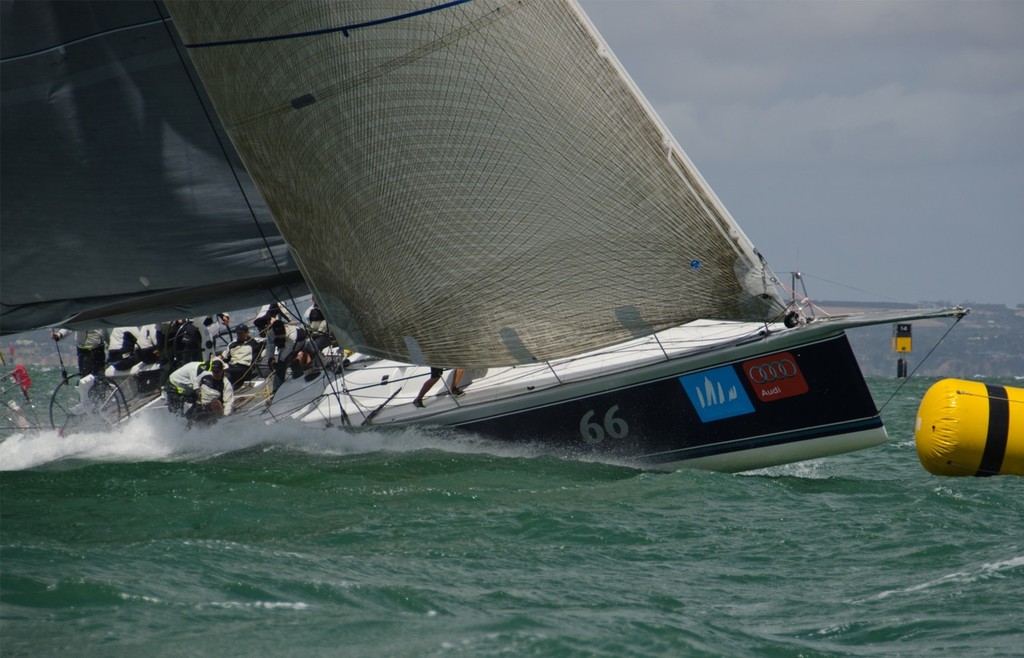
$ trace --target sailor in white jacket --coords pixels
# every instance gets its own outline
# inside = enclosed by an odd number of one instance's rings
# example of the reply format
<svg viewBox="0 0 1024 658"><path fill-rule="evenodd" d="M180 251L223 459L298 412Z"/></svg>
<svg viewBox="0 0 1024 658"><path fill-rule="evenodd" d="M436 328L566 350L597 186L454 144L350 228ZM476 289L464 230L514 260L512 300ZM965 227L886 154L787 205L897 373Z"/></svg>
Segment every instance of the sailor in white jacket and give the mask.
<svg viewBox="0 0 1024 658"><path fill-rule="evenodd" d="M106 372L107 376L115 376L118 371L127 371L138 362L137 347L139 336L139 328L135 326L121 326L113 329L110 334L107 357L109 366Z"/></svg>
<svg viewBox="0 0 1024 658"><path fill-rule="evenodd" d="M222 360L213 360L209 371L199 375L196 403L189 416L193 421L203 423L211 423L221 416L229 416L233 410L234 396L233 387L229 379L225 375L225 368Z"/></svg>
<svg viewBox="0 0 1024 658"><path fill-rule="evenodd" d="M161 354L162 338L157 324L149 324L139 327L139 334L137 346L140 362L149 365L159 363Z"/></svg>
<svg viewBox="0 0 1024 658"><path fill-rule="evenodd" d="M230 381L224 377L224 363L218 359L211 364L204 362L190 362L173 371L169 378L167 387L168 401L168 410L174 413L181 413L191 420L211 422L220 415L227 416L233 412L234 392ZM184 402L191 402L192 406L185 410Z"/></svg>
<svg viewBox="0 0 1024 658"><path fill-rule="evenodd" d="M181 366L173 371L169 376L165 390L167 397L168 410L172 413L184 414L184 402L195 402L201 374L206 371L206 363L199 361L192 361Z"/></svg>

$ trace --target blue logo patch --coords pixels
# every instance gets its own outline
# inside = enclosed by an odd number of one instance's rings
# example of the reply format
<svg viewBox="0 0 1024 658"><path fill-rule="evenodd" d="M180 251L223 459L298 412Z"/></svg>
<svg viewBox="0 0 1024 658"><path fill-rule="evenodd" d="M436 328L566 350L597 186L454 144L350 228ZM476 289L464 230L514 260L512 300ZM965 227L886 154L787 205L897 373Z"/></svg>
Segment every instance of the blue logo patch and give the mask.
<svg viewBox="0 0 1024 658"><path fill-rule="evenodd" d="M753 406L732 366L724 366L712 370L681 376L679 380L701 419L705 423L755 412Z"/></svg>

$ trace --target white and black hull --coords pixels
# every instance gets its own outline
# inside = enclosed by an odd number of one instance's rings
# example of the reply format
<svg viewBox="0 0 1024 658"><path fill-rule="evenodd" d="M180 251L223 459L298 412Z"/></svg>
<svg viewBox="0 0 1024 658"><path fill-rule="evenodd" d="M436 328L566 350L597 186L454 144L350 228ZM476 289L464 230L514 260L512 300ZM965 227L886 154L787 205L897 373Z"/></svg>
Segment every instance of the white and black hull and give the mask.
<svg viewBox="0 0 1024 658"><path fill-rule="evenodd" d="M494 439L550 448L559 454L605 457L659 469L691 467L734 472L828 456L882 444L887 434L843 329L849 325L824 323L820 326L770 332L752 331L714 346L689 347L674 355L666 332L658 342L638 345L627 358L604 355L605 367L587 369L598 353L567 362L492 371L472 380L463 397L451 397L439 384L440 394L428 399L424 410L409 404L426 376L423 367L398 368L394 362L372 362L362 379L355 368L289 415L305 421L360 426L416 423L449 426Z"/></svg>
<svg viewBox="0 0 1024 658"><path fill-rule="evenodd" d="M844 333L821 341L691 369L672 363L676 368L648 368L651 378L594 393L588 393L468 422L456 423L458 427L506 440L549 443L568 450L636 460L646 466L673 468L684 466L727 471L739 471L842 453L877 445L886 441L886 432Z"/></svg>

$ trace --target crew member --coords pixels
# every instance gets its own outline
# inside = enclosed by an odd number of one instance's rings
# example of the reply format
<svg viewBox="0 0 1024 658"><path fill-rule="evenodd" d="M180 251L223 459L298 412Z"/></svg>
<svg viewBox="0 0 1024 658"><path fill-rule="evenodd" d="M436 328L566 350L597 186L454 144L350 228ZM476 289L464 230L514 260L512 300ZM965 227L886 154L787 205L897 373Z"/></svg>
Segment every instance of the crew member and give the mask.
<svg viewBox="0 0 1024 658"><path fill-rule="evenodd" d="M226 377L224 364L220 359L212 361L209 371L200 374L196 392L197 396L196 402L186 415L192 422L205 425L214 423L220 417L229 415L233 412L234 393L231 381Z"/></svg>
<svg viewBox="0 0 1024 658"><path fill-rule="evenodd" d="M261 336L266 336L273 322L279 320L285 323L291 322L291 319L287 312L279 306L277 302L273 302L260 308L256 316L252 322Z"/></svg>
<svg viewBox="0 0 1024 658"><path fill-rule="evenodd" d="M322 311L314 299L311 306L305 311L304 318L309 331L309 339L313 344L315 351L319 351L331 344L332 340L326 319Z"/></svg>
<svg viewBox="0 0 1024 658"><path fill-rule="evenodd" d="M140 362L149 365L158 363L160 359L163 336L157 323L140 326L138 340L136 347Z"/></svg>
<svg viewBox="0 0 1024 658"><path fill-rule="evenodd" d="M206 371L207 363L199 361L193 361L180 366L170 373L165 389L167 400L168 411L172 413L181 414L185 412L184 406L186 402L195 403L201 375Z"/></svg>
<svg viewBox="0 0 1024 658"><path fill-rule="evenodd" d="M256 370L252 366L257 362L261 344L249 335L249 327L244 323L235 328L237 339L230 343L222 354L223 360L228 364L227 373L229 379L233 385L237 385L251 378Z"/></svg>
<svg viewBox="0 0 1024 658"><path fill-rule="evenodd" d="M173 350L172 355L172 369L183 364L202 360L204 343L201 332L193 323L191 319L185 319L177 328L172 339Z"/></svg>
<svg viewBox="0 0 1024 658"><path fill-rule="evenodd" d="M107 361L116 370L128 370L138 362L137 350L139 328L134 326L115 327L111 332L107 356Z"/></svg>
<svg viewBox="0 0 1024 658"><path fill-rule="evenodd" d="M272 387L274 391L284 382L288 366L296 362L299 372L292 374L301 374L301 365L294 360L296 356L306 338L306 331L279 319L274 321L271 325L267 348L267 363L273 370L275 374Z"/></svg>
<svg viewBox="0 0 1024 658"><path fill-rule="evenodd" d="M416 407L424 408L423 398L441 377L443 372L443 368L431 367L430 376L423 384L417 396L412 403ZM463 396L463 391L458 387L465 369L459 368L454 371L450 393L454 396Z"/></svg>
<svg viewBox="0 0 1024 658"><path fill-rule="evenodd" d="M108 341L108 335L105 329L76 330L76 343L79 374L84 377L90 374L100 376L105 368L105 348ZM53 341L59 341L70 335L71 331L65 327L50 333Z"/></svg>

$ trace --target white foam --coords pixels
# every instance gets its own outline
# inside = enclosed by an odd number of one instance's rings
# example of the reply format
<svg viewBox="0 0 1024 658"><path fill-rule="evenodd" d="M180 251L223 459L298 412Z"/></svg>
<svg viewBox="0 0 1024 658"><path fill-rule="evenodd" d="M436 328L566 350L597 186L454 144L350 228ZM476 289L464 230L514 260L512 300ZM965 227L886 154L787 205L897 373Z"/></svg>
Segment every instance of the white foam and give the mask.
<svg viewBox="0 0 1024 658"><path fill-rule="evenodd" d="M828 459L814 459L738 473L737 475L746 476L791 477L806 479L831 479L834 475L834 468Z"/></svg>
<svg viewBox="0 0 1024 658"><path fill-rule="evenodd" d="M288 420L268 425L254 417L242 417L208 427L186 430L182 419L159 410L134 416L118 428L108 431L89 431L60 436L54 431L40 431L12 437L0 444L0 471L24 470L64 460L78 459L91 462L173 461L201 459L264 445L283 446L319 454L342 455L370 453L379 451L402 452L430 449L469 454L490 454L503 457L533 457L552 453L552 448L537 444L514 444L489 440L447 428L414 426L379 428L324 427Z"/></svg>
<svg viewBox="0 0 1024 658"><path fill-rule="evenodd" d="M958 571L947 574L935 579L903 588L882 591L866 600L880 600L896 595L906 595L926 590L949 583L969 584L995 576L999 576L1004 571L1024 566L1024 555L1003 560L982 564L976 567L963 571Z"/></svg>

